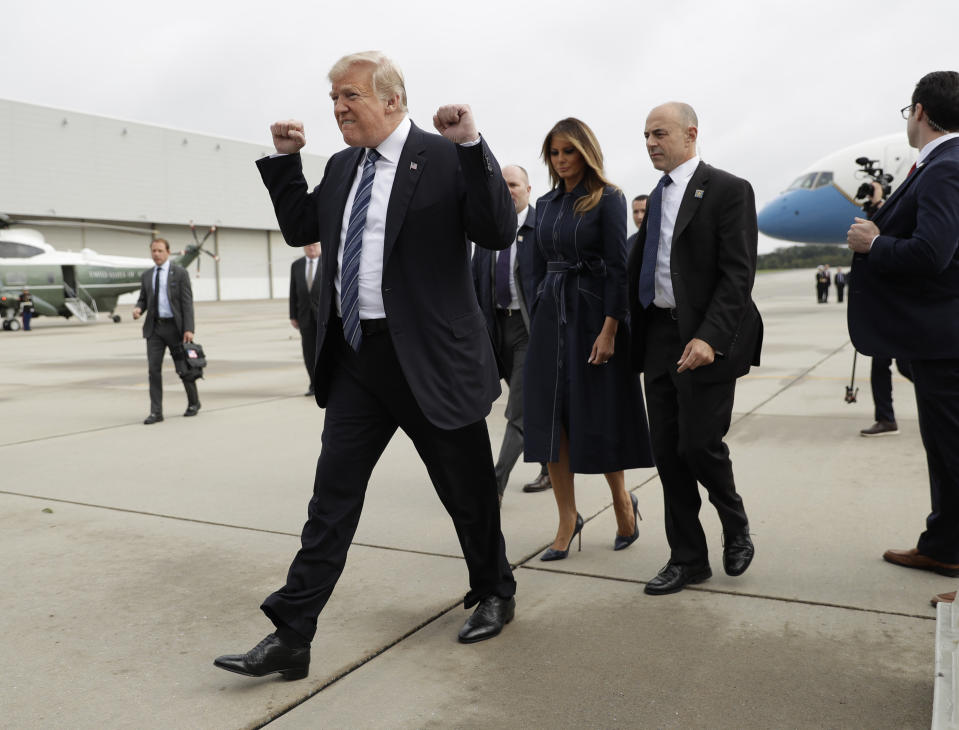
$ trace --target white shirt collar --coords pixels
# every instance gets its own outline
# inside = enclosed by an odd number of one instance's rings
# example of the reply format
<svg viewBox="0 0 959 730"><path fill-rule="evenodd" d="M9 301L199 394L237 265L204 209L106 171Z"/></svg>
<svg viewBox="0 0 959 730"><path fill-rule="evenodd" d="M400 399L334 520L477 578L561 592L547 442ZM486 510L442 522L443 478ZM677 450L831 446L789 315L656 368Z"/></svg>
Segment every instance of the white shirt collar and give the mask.
<svg viewBox="0 0 959 730"><path fill-rule="evenodd" d="M406 116L388 137L375 148L386 161L396 165L398 161L409 134L412 125L408 116Z"/></svg>
<svg viewBox="0 0 959 730"><path fill-rule="evenodd" d="M517 214L517 229L523 226L527 219L530 209L528 205L523 211Z"/></svg>
<svg viewBox="0 0 959 730"><path fill-rule="evenodd" d="M694 155L693 157L678 166L668 174L674 184L683 183L687 183L699 165L700 159L698 155Z"/></svg>
<svg viewBox="0 0 959 730"><path fill-rule="evenodd" d="M920 151L917 161L917 166L924 164L926 159L932 151L942 144L952 139L959 138L959 132L954 132L943 135L929 142Z"/></svg>

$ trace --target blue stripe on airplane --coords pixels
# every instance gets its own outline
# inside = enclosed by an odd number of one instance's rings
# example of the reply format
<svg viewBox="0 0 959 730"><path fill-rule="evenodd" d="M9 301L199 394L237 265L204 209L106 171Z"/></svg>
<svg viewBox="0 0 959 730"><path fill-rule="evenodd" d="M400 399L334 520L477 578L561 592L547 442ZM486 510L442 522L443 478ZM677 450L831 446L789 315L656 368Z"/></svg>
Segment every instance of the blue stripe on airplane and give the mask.
<svg viewBox="0 0 959 730"><path fill-rule="evenodd" d="M861 208L853 203L833 184L814 189L797 189L787 191L764 207L757 217L760 231L769 237L802 243L845 243L847 232L855 217L863 215Z"/></svg>

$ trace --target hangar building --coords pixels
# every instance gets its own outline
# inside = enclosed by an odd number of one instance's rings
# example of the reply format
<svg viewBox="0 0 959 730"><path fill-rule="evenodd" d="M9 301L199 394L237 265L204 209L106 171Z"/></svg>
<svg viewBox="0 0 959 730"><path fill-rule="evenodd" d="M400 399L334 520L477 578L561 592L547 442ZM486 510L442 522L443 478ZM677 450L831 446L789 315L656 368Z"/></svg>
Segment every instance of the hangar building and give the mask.
<svg viewBox="0 0 959 730"><path fill-rule="evenodd" d="M74 226L69 223L90 222L157 230L178 251L194 241L189 226L192 220L200 233L215 225L217 230L204 247L219 255L219 262L203 256L189 268L195 298L200 301L281 298L288 296L290 263L301 254L299 249L288 247L278 229L269 199L253 161L273 151L269 142L262 145L145 124L0 99L0 212L20 220L57 220L66 226L36 226L48 243L61 250L94 249L97 253L149 258L150 234ZM327 157L303 154L305 176L312 186L320 182ZM135 301L136 294L127 294L120 301Z"/></svg>

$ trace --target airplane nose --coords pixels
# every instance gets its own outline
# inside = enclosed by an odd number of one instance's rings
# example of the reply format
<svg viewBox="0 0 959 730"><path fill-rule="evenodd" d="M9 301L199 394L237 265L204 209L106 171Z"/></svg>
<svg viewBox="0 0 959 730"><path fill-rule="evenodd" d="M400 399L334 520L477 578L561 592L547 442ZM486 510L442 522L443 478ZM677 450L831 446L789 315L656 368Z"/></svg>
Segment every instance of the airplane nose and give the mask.
<svg viewBox="0 0 959 730"><path fill-rule="evenodd" d="M862 215L861 209L831 184L814 190L802 189L786 191L765 206L758 214L758 225L761 232L770 237L800 243L845 243L847 231L855 216Z"/></svg>

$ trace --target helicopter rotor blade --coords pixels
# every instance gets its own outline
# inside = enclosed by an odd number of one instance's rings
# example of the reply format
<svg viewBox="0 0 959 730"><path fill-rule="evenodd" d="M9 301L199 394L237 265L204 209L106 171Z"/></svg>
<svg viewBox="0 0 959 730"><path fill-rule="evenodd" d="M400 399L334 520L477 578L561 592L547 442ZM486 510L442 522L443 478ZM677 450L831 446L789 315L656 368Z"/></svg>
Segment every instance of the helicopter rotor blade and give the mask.
<svg viewBox="0 0 959 730"><path fill-rule="evenodd" d="M154 228L142 228L101 223L44 219L26 220L10 218L7 214L0 214L0 228L7 228L15 225L26 226L59 227L75 227L110 230L156 235L158 231Z"/></svg>

